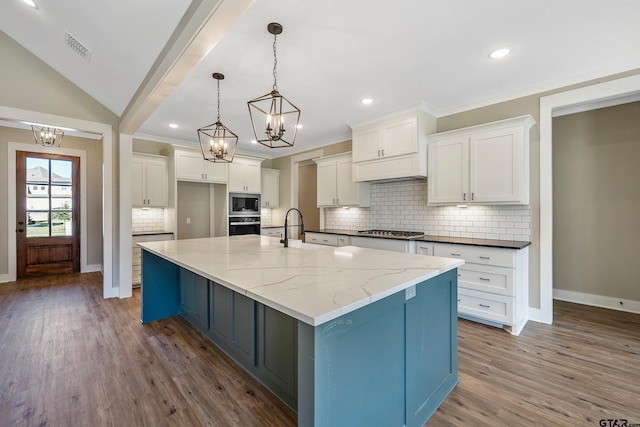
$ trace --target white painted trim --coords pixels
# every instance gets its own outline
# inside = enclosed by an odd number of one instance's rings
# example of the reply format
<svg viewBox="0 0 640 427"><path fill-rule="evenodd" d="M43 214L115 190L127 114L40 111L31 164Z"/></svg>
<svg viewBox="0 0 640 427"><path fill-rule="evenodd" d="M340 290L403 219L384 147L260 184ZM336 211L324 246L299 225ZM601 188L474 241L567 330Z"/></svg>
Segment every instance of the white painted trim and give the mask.
<svg viewBox="0 0 640 427"><path fill-rule="evenodd" d="M543 318L541 310L536 308L529 307L529 320L541 323L549 323L547 322L543 322Z"/></svg>
<svg viewBox="0 0 640 427"><path fill-rule="evenodd" d="M114 168L113 159L114 136L112 126L108 124L89 121L8 107L0 105L0 117L10 121L28 121L49 124L53 126L69 127L81 131L102 135L103 149L103 269L104 273L103 286L103 294L105 298L117 296L118 284L113 278L114 267L113 262L114 251L113 230L118 225L113 223L113 184L112 172ZM10 227L15 227L15 209L13 216L14 220ZM12 252L9 251L9 258ZM13 188L15 193L15 183ZM13 178L15 182L15 173ZM13 251L15 255L15 246Z"/></svg>
<svg viewBox="0 0 640 427"><path fill-rule="evenodd" d="M119 215L120 224L119 233L120 244L119 259L119 279L118 298L127 298L132 296L132 209L131 186L131 171L133 139L131 135L119 134L119 151L120 161L119 165L120 181L119 198L120 202Z"/></svg>
<svg viewBox="0 0 640 427"><path fill-rule="evenodd" d="M546 323L552 323L553 317L553 197L552 172L552 119L554 110L597 102L615 98L624 97L640 92L640 75L628 77L548 96L540 98L540 317L540 321Z"/></svg>
<svg viewBox="0 0 640 427"><path fill-rule="evenodd" d="M0 283L4 283L13 281L9 276L9 274L3 274L1 275L0 276Z"/></svg>
<svg viewBox="0 0 640 427"><path fill-rule="evenodd" d="M553 292L554 299L575 303L622 311L640 314L640 301L630 300L591 294L559 289L554 289Z"/></svg>
<svg viewBox="0 0 640 427"><path fill-rule="evenodd" d="M82 272L102 272L102 265L100 264L91 264L86 266L86 270Z"/></svg>
<svg viewBox="0 0 640 427"><path fill-rule="evenodd" d="M87 203L86 150L68 149L63 147L57 148L46 148L41 145L10 142L8 144L8 179L7 183L8 187L8 220L9 252L8 256L10 281L16 280L17 274L17 249L16 222L16 152L20 151L49 154L57 154L76 157L80 157L80 207L81 211L80 220L81 229L80 248L80 272L87 272Z"/></svg>

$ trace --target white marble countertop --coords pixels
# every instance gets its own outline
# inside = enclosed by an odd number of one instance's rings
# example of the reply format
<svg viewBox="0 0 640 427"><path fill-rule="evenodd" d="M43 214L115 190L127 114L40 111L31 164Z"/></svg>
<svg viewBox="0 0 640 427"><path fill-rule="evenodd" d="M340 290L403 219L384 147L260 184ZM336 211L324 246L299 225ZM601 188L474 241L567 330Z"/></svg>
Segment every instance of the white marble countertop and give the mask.
<svg viewBox="0 0 640 427"><path fill-rule="evenodd" d="M362 307L464 264L463 260L377 250L351 246L335 247L308 244L298 248L294 247L284 248L277 238L264 236L249 235L237 236L139 243L142 248L174 263L257 301L313 326L319 325Z"/></svg>

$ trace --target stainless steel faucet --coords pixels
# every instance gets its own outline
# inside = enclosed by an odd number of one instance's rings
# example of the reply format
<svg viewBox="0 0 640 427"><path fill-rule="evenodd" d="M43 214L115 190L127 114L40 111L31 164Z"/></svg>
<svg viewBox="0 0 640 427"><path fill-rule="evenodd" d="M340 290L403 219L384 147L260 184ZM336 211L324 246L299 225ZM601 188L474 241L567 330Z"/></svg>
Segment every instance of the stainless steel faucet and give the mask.
<svg viewBox="0 0 640 427"><path fill-rule="evenodd" d="M296 208L291 208L286 212L285 216L284 233L284 238L280 240L280 243L283 243L285 248L288 247L288 215L291 210L295 211L299 213L301 223L300 226L300 234L303 235L305 234L304 229L304 222L302 213Z"/></svg>

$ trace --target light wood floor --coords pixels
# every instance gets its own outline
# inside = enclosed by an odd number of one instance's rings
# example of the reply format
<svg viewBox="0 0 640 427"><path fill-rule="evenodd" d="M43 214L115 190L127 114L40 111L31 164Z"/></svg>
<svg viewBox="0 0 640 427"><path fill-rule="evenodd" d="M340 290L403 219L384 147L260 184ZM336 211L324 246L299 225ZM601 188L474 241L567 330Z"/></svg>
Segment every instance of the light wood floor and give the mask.
<svg viewBox="0 0 640 427"><path fill-rule="evenodd" d="M47 279L32 279L0 285L0 426L296 426L296 415L235 365L181 318L174 318L143 325L139 323L139 291L131 299L102 299L102 278L98 273L55 276ZM501 330L462 320L459 324L459 384L427 425L432 426L480 426L484 425L541 426L597 426L601 418L625 418L630 423L640 423L640 316L566 303L555 302L555 324L545 325L530 322L519 337L513 337Z"/></svg>

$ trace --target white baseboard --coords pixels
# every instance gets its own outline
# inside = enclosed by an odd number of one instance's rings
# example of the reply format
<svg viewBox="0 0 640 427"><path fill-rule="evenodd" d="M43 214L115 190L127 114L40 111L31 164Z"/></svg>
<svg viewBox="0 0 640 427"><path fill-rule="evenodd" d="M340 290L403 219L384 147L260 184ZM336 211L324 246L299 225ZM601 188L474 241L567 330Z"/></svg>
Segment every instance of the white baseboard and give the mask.
<svg viewBox="0 0 640 427"><path fill-rule="evenodd" d="M4 283L13 281L10 276L9 274L0 274L0 283Z"/></svg>
<svg viewBox="0 0 640 427"><path fill-rule="evenodd" d="M570 291L559 289L553 289L553 298L559 300L593 306L640 314L640 301L629 300L578 292Z"/></svg>
<svg viewBox="0 0 640 427"><path fill-rule="evenodd" d="M85 269L81 271L83 272L81 273L96 272L102 272L102 264L90 264L92 265L87 265Z"/></svg>
<svg viewBox="0 0 640 427"><path fill-rule="evenodd" d="M548 324L550 322L545 321L542 312L543 311L539 308L535 308L529 307L528 314L529 312L529 320L534 321L540 323L546 323Z"/></svg>

